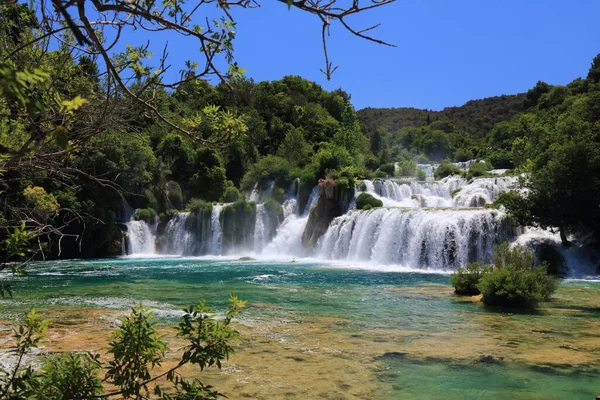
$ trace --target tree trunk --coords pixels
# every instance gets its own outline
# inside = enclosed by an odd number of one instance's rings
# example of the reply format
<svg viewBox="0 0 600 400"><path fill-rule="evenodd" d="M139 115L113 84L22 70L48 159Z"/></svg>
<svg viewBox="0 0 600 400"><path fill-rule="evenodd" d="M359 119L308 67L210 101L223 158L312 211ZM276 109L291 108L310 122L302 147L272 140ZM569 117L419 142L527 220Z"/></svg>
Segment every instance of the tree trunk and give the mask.
<svg viewBox="0 0 600 400"><path fill-rule="evenodd" d="M572 245L572 244L567 238L566 230L562 224L561 224L559 228L560 235L561 241L563 246L568 247Z"/></svg>

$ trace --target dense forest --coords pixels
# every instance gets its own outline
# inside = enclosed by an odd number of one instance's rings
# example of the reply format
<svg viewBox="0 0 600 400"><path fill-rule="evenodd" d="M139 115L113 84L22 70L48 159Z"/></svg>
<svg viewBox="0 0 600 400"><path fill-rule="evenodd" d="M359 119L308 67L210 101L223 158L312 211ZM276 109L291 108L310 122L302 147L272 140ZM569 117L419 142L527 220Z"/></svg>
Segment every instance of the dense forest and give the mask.
<svg viewBox="0 0 600 400"><path fill-rule="evenodd" d="M504 195L501 200L522 224L560 228L566 245L568 233L600 232L600 55L594 59L588 75L565 86L554 86L541 82L524 94L488 98L438 112L412 109L367 109L355 112L349 95L341 89L329 92L318 85L295 75L271 82L255 82L238 74L216 84L193 78L174 89L157 85L151 92L141 90L142 80L130 80L128 90L144 93L156 113L132 100L124 92L107 100L106 92L115 84L100 74L96 58L74 54L67 45L53 49L30 44L40 21L25 5L3 5L0 21L0 123L0 163L1 177L0 226L4 238L20 233L24 224L40 233L36 245L46 257L93 257L119 254L126 203L138 211L135 218L148 219L178 210L199 210L213 202L245 202L245 196L256 184L260 189L274 181L273 201L280 202L282 194L296 178L306 193L323 177L342 185L352 187L355 179L418 174L415 163L440 162L449 173L458 172L447 167L449 161L487 160L472 176L485 175L490 168L510 169L515 173L524 173L523 184L527 190ZM128 49L128 58L122 68L142 68L131 62L144 50Z"/></svg>

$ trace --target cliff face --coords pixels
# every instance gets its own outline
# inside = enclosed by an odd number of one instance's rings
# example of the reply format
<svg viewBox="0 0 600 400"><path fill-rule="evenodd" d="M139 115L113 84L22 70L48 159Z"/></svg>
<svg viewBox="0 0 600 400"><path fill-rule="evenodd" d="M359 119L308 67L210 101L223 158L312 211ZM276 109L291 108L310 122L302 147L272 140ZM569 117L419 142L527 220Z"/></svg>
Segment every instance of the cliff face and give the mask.
<svg viewBox="0 0 600 400"><path fill-rule="evenodd" d="M321 179L318 184L319 190L319 197L316 204L310 212L307 224L302 236L302 242L305 247L310 248L314 248L318 240L327 230L332 220L344 213L352 196L352 189L349 189L347 185L338 184L334 181L330 179Z"/></svg>

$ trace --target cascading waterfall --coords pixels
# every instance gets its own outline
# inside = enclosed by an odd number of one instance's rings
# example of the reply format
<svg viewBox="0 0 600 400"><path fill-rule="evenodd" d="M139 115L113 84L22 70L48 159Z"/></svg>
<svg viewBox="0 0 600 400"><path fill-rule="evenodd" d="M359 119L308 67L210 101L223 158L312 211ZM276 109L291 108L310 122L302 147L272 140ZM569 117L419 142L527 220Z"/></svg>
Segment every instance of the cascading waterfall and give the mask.
<svg viewBox="0 0 600 400"><path fill-rule="evenodd" d="M211 238L210 253L214 255L220 255L222 247L222 230L220 218L220 215L224 205L216 204L212 207L211 218Z"/></svg>
<svg viewBox="0 0 600 400"><path fill-rule="evenodd" d="M511 239L517 233L506 221L503 213L495 210L416 210L397 208L378 208L361 212L355 211L337 218L332 223L318 244L318 255L323 258L340 260L372 262L378 264L397 264L414 268L439 269L453 269L472 261L490 261L494 245L504 240Z"/></svg>
<svg viewBox="0 0 600 400"><path fill-rule="evenodd" d="M173 214L169 220L160 225L133 220L134 211L126 207L124 214L128 220L126 240L128 253L138 255L166 254L173 255L235 254L246 255L248 250L266 257L291 257L314 256L324 259L364 263L372 265L399 265L416 269L451 270L473 261L491 262L494 245L506 240L538 249L542 246L551 247L564 258L571 276L590 274L597 270L594 262L600 255L588 254L575 247L562 248L558 235L544 230L530 228L523 230L513 225L502 210L484 208L502 193L515 188L518 178L505 176L476 178L469 181L459 176L451 176L438 181L420 182L414 179L365 180L355 186L355 196L365 191L382 200L384 207L363 211L354 210L352 205L347 213L333 220L325 234L319 239L316 249L305 249L302 244L302 237L311 210L319 199L319 188L315 186L309 196L304 210L299 210L299 181L292 182L286 193L287 197L283 204L283 221L272 222L264 204L256 204L256 218L248 233L234 244L228 237L224 246L222 211L226 205L214 203L211 214L181 212ZM248 197L259 200L273 191L275 185L269 184L263 193L255 186ZM242 228L230 224L228 235Z"/></svg>
<svg viewBox="0 0 600 400"><path fill-rule="evenodd" d="M256 253L260 253L262 249L266 246L270 238L270 225L269 216L265 208L264 204L257 204L256 211L256 219L254 233L254 249Z"/></svg>
<svg viewBox="0 0 600 400"><path fill-rule="evenodd" d="M156 245L155 224L151 225L143 221L135 221L133 219L126 223L127 231L128 254L137 255L152 255L156 253Z"/></svg>

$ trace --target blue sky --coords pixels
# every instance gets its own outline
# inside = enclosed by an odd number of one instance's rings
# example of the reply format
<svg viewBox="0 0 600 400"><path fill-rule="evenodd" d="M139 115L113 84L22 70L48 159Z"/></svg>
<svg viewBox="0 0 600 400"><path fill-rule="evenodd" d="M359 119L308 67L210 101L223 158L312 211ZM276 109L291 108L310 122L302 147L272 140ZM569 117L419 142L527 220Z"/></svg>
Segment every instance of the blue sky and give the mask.
<svg viewBox="0 0 600 400"><path fill-rule="evenodd" d="M592 59L600 51L599 0L404 0L355 17L352 21L358 27L365 27L379 21L383 25L374 32L378 37L395 44L395 48L385 47L356 38L337 25L332 26L330 45L330 57L339 68L329 83L318 69L324 66L320 37L320 24L314 17L293 9L289 12L286 6L273 0L263 0L261 9L235 11L237 22L236 59L247 71L246 75L256 80L275 80L287 75L299 75L317 82L327 89L342 88L351 94L355 107L414 107L438 110L448 106L461 105L471 99L527 91L540 79L552 84L565 84L578 77L586 75ZM184 41L170 40L169 51L174 67L192 56Z"/></svg>

